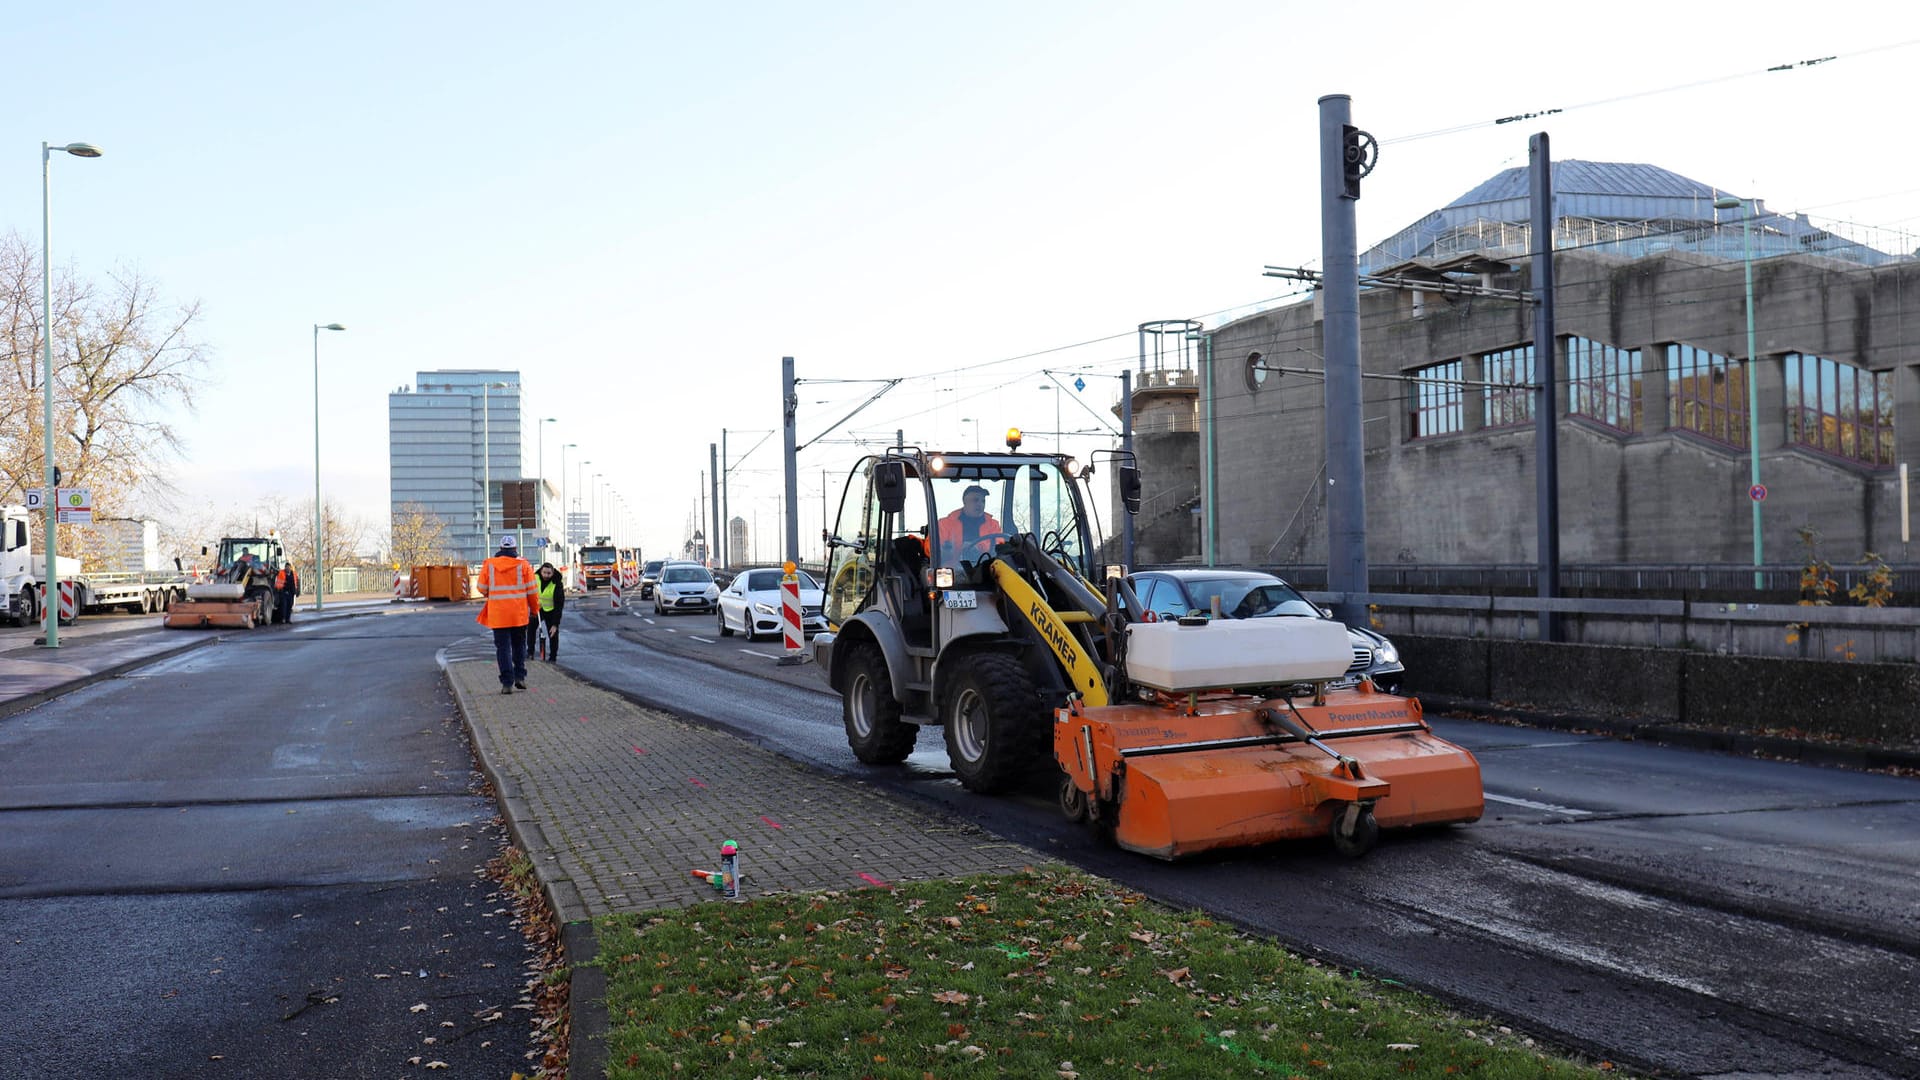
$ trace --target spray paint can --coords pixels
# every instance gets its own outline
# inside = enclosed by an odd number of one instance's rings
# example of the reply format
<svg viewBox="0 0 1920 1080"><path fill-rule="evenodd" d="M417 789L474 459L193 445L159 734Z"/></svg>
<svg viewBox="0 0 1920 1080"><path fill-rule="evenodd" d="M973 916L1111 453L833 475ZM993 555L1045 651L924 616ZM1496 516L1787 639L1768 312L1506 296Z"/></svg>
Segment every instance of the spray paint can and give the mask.
<svg viewBox="0 0 1920 1080"><path fill-rule="evenodd" d="M732 901L740 901L744 899L741 888L739 848L735 841L728 840L723 842L720 848L720 860L721 892L725 899Z"/></svg>

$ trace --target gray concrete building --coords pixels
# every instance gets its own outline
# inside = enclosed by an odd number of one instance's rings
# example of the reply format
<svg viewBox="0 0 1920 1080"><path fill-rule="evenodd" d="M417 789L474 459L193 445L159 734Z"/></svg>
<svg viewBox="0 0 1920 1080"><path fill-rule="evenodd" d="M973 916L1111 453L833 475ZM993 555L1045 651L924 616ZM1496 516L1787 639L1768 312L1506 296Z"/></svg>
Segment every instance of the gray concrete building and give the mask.
<svg viewBox="0 0 1920 1080"><path fill-rule="evenodd" d="M477 562L490 555L502 530L501 482L522 479L521 386L518 371L470 369L420 371L414 384L389 394L390 503L396 517L411 503L439 517L446 527L447 546L458 561ZM559 534L555 530L524 530L528 556L538 562L539 537ZM549 486L544 508L557 527L558 499Z"/></svg>
<svg viewBox="0 0 1920 1080"><path fill-rule="evenodd" d="M1751 564L1754 555L1749 449L1758 447L1763 561L1789 574L1806 559L1802 530L1816 533L1821 555L1839 565L1873 551L1895 565L1920 562L1903 533L1899 464L1920 465L1920 268L1911 239L1861 233L1778 213L1653 166L1566 161L1555 165L1556 393L1562 561L1566 564ZM1360 296L1368 560L1372 564L1528 564L1535 560L1534 316L1530 302L1484 295L1445 295L1447 282L1525 291L1530 281L1526 169L1506 171L1360 256L1362 273L1427 282L1440 293L1364 286ZM1170 431L1193 423L1191 468L1173 470L1203 507L1208 454L1215 460L1216 560L1242 564L1325 564L1327 553L1322 325L1315 302L1307 300L1212 328L1190 371L1146 372L1134 405L1165 410L1170 386L1193 386L1191 413L1155 422ZM1748 362L1746 271L1751 268L1754 358ZM1208 538L1199 531L1182 556L1206 558ZM1159 542L1137 561L1173 561ZM1149 434L1143 458L1163 456Z"/></svg>

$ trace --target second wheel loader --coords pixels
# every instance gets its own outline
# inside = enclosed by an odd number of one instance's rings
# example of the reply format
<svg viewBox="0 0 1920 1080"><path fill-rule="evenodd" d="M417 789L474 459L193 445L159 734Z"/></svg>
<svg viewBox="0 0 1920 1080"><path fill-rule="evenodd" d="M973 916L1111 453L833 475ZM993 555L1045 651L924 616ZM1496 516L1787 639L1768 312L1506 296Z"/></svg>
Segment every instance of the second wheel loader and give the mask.
<svg viewBox="0 0 1920 1080"><path fill-rule="evenodd" d="M268 625L277 620L279 594L274 579L286 560L281 543L275 536L262 537L227 537L219 542L215 565L209 580L189 585L184 600L174 601L163 618L163 627L188 629L213 627L244 629Z"/></svg>
<svg viewBox="0 0 1920 1080"><path fill-rule="evenodd" d="M1008 453L930 453L905 446L862 460L850 477L829 543L824 610L830 630L814 638L815 660L843 701L844 726L854 755L868 764L900 763L912 752L920 725L940 726L954 773L967 789L987 793L1009 790L1040 773L1057 778L1062 811L1130 850L1161 857L1328 834L1340 850L1357 856L1371 847L1381 827L1477 821L1484 805L1478 765L1470 753L1433 735L1416 701L1360 688L1330 690L1352 662L1345 627L1323 619L1153 619L1120 577L1097 574L1087 469L1064 455L1021 453L1011 434ZM1130 460L1115 454L1126 511L1138 508L1140 480Z"/></svg>

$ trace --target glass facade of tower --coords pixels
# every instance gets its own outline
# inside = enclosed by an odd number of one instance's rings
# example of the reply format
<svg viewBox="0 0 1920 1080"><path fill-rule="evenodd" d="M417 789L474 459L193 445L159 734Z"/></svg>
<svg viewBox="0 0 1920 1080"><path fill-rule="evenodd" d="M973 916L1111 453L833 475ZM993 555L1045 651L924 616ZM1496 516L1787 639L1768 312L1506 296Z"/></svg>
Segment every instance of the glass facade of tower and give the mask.
<svg viewBox="0 0 1920 1080"><path fill-rule="evenodd" d="M416 384L389 394L390 502L396 521L415 506L439 518L445 527L445 546L458 562L475 563L493 553L501 528L501 482L521 479L523 466L520 373L516 371L465 369L419 372ZM524 534L532 558L535 530Z"/></svg>

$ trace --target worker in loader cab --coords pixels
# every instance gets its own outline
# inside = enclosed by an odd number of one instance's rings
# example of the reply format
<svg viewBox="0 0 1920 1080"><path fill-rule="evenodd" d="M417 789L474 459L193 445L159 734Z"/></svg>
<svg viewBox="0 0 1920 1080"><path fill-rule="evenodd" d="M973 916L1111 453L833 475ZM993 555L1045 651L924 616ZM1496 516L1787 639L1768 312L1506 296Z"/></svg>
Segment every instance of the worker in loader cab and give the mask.
<svg viewBox="0 0 1920 1080"><path fill-rule="evenodd" d="M994 542L1002 536L1000 524L985 508L988 490L976 484L967 486L963 493L962 505L938 521L937 527L942 565L953 565L961 559L971 560L990 551Z"/></svg>
<svg viewBox="0 0 1920 1080"><path fill-rule="evenodd" d="M509 534L502 537L498 551L482 564L477 587L485 600L476 621L492 629L502 694L511 694L514 689L526 689L527 639L526 626L537 616L538 602L535 577L530 564L518 555L516 538Z"/></svg>

